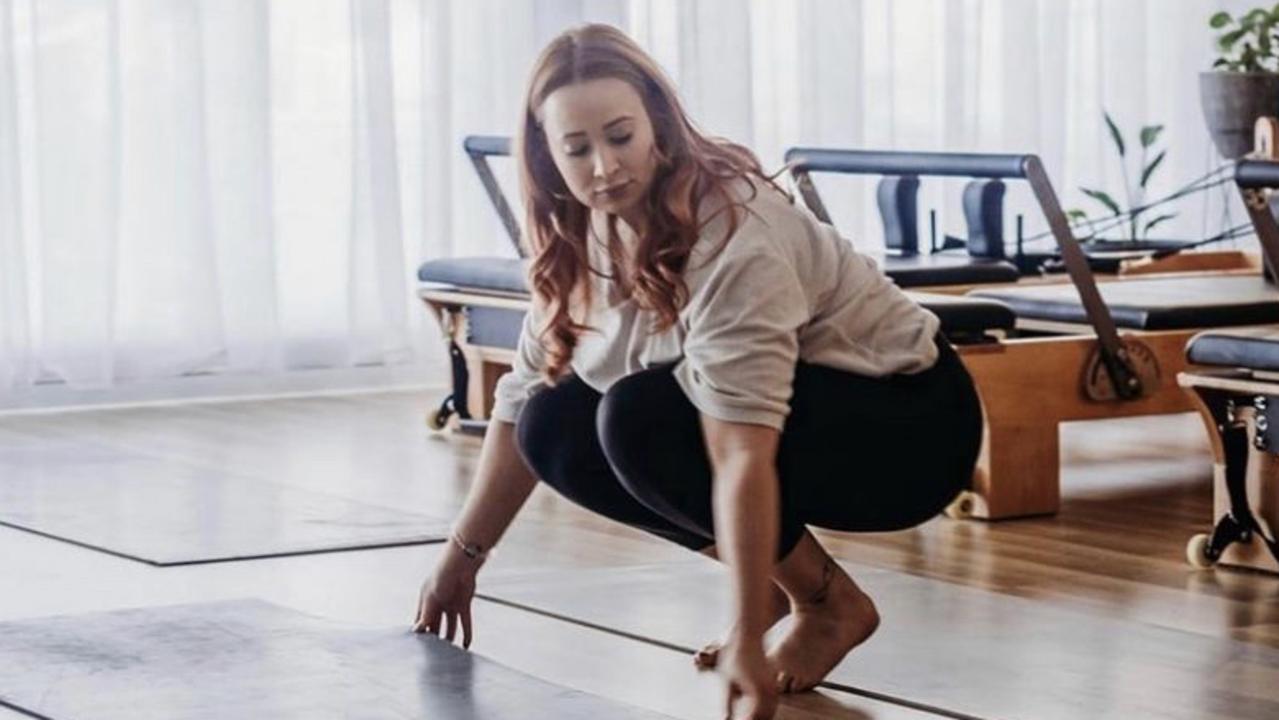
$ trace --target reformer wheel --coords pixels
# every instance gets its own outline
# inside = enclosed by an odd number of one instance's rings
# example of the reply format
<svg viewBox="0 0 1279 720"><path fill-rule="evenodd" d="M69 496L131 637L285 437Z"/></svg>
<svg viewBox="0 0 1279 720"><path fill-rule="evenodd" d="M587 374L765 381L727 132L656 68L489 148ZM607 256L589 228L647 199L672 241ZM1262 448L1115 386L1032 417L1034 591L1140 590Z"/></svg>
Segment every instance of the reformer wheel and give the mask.
<svg viewBox="0 0 1279 720"><path fill-rule="evenodd" d="M959 493L957 497L945 508L944 513L948 518L961 520L972 518L974 510L976 506L977 496L973 491L966 490Z"/></svg>
<svg viewBox="0 0 1279 720"><path fill-rule="evenodd" d="M1209 550L1211 539L1209 535L1201 533L1191 537L1186 547L1186 558L1190 565L1198 569L1209 569L1216 565L1217 559L1209 555Z"/></svg>
<svg viewBox="0 0 1279 720"><path fill-rule="evenodd" d="M441 402L440 406L428 413L426 420L427 427L434 432L441 432L447 427L450 417L455 413L452 396L448 396L445 400Z"/></svg>

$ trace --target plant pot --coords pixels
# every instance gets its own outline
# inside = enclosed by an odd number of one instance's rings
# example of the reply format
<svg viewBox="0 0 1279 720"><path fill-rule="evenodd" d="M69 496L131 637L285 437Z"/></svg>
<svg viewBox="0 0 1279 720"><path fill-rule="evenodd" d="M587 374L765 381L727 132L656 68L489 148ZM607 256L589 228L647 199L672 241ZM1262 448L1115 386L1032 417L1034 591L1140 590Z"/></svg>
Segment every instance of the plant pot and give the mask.
<svg viewBox="0 0 1279 720"><path fill-rule="evenodd" d="M1255 119L1262 116L1279 116L1279 74L1266 72L1252 73L1205 71L1200 74L1200 92L1201 104L1210 134L1219 153L1226 159L1236 159L1252 152Z"/></svg>

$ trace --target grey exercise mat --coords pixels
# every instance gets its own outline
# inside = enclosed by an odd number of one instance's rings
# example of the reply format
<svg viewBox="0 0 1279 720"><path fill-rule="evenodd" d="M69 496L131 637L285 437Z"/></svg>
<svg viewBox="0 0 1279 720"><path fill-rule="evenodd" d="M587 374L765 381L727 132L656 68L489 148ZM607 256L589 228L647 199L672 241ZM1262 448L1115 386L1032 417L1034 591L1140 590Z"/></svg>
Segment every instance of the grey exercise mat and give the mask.
<svg viewBox="0 0 1279 720"><path fill-rule="evenodd" d="M1279 650L1057 608L1044 603L889 571L849 567L850 572L876 601L883 621L879 630L866 644L852 652L828 679L828 686L954 716L993 719L1032 718L1039 720L1120 719L1199 720L1206 717L1274 719L1279 714ZM728 586L722 568L699 563L530 574L480 582L483 597L689 651L717 637L728 625Z"/></svg>
<svg viewBox="0 0 1279 720"><path fill-rule="evenodd" d="M411 634L406 630L355 630L260 601L245 600L56 617L0 624L0 703L52 720L225 720L229 718L285 720L341 717L356 720L506 720L517 718L659 720L660 715L542 681L467 652L433 636Z"/></svg>
<svg viewBox="0 0 1279 720"><path fill-rule="evenodd" d="M168 566L436 542L447 538L448 521L232 474L216 469L87 443L33 444L0 447L0 524L153 565Z"/></svg>

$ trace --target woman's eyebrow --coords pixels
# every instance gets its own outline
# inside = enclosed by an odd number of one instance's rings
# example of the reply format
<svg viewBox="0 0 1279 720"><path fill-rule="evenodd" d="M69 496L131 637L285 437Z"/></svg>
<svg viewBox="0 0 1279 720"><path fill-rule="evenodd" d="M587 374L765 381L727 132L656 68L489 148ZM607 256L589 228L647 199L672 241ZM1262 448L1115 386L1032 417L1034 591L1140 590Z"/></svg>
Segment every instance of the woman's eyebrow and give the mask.
<svg viewBox="0 0 1279 720"><path fill-rule="evenodd" d="M612 127L625 121L634 120L633 116L625 115L614 119L604 125L604 129L607 130ZM586 136L586 131L575 131L561 135L563 139L568 139L579 136Z"/></svg>

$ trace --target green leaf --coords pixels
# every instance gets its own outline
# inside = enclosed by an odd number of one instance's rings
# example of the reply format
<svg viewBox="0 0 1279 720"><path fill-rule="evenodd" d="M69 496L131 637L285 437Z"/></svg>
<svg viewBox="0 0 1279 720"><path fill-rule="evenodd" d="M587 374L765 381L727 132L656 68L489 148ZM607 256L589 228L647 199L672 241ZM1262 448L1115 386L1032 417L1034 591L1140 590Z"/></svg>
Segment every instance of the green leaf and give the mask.
<svg viewBox="0 0 1279 720"><path fill-rule="evenodd" d="M1223 58L1219 58L1213 63L1212 67L1215 68L1229 67L1231 63L1227 59Z"/></svg>
<svg viewBox="0 0 1279 720"><path fill-rule="evenodd" d="M1086 211L1078 208L1074 208L1066 211L1065 214L1071 225L1083 222L1088 221L1088 215Z"/></svg>
<svg viewBox="0 0 1279 720"><path fill-rule="evenodd" d="M1154 172L1166 156L1167 150L1163 150L1143 169L1140 181L1140 187L1144 189Z"/></svg>
<svg viewBox="0 0 1279 720"><path fill-rule="evenodd" d="M1121 158L1125 156L1126 152L1125 144L1121 134L1117 126L1107 112L1103 111L1103 115L1113 141L1117 148L1118 153Z"/></svg>
<svg viewBox="0 0 1279 720"><path fill-rule="evenodd" d="M1220 29L1231 22L1231 18L1230 14L1224 11L1219 11L1212 16L1209 21L1210 27L1214 29ZM1275 9L1279 9L1278 5Z"/></svg>
<svg viewBox="0 0 1279 720"><path fill-rule="evenodd" d="M1080 190L1088 196L1104 205L1114 215L1120 215L1122 212L1118 204L1110 195L1103 191L1080 187Z"/></svg>
<svg viewBox="0 0 1279 720"><path fill-rule="evenodd" d="M1143 230L1143 236L1147 235L1151 229L1168 220L1175 218L1178 215L1175 213L1168 213L1155 217L1146 223Z"/></svg>
<svg viewBox="0 0 1279 720"><path fill-rule="evenodd" d="M1162 125L1152 125L1143 127L1140 132L1140 140L1142 148L1148 148L1156 142L1159 135L1165 127Z"/></svg>
<svg viewBox="0 0 1279 720"><path fill-rule="evenodd" d="M1248 28L1240 28L1224 34L1218 38L1218 46L1221 51L1228 52L1232 50L1234 45L1246 34Z"/></svg>

